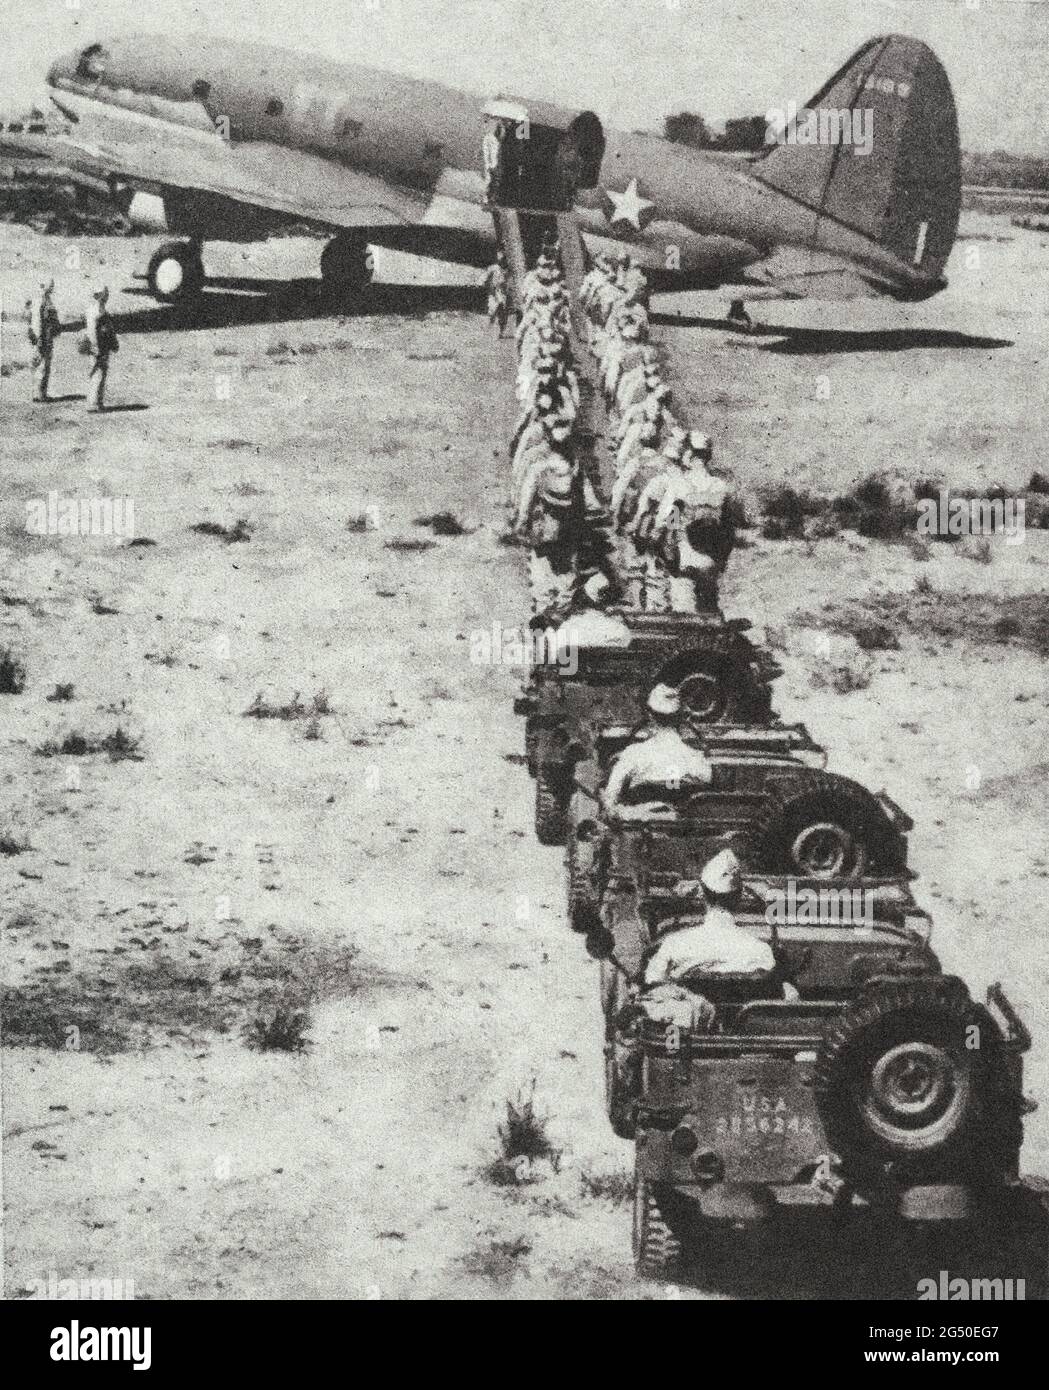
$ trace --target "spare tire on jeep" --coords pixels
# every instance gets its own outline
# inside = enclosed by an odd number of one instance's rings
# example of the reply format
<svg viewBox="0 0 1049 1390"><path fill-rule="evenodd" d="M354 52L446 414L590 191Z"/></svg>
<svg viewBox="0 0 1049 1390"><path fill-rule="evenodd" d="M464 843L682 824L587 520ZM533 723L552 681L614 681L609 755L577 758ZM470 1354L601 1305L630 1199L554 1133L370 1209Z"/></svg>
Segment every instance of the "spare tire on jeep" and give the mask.
<svg viewBox="0 0 1049 1390"><path fill-rule="evenodd" d="M678 689L684 716L692 725L763 722L771 716L771 688L756 677L745 652L738 651L739 637L719 632L710 636L707 642L677 657L658 672L656 681Z"/></svg>
<svg viewBox="0 0 1049 1390"><path fill-rule="evenodd" d="M792 873L811 879L858 879L869 873L889 875L903 870L906 862L906 842L878 801L861 785L838 775L813 771L805 777L771 789L767 807L749 834L756 866L767 872Z"/></svg>
<svg viewBox="0 0 1049 1390"><path fill-rule="evenodd" d="M1020 1111L1010 1095L1000 1049L1001 1037L990 1014L972 1001L963 983L955 977L936 976L924 980L878 981L837 1015L825 1034L813 1073L827 1137L851 1181L876 1184L890 1170L897 1181L927 1181L934 1177L963 1179L1000 1173L1008 1147L1016 1142Z"/></svg>

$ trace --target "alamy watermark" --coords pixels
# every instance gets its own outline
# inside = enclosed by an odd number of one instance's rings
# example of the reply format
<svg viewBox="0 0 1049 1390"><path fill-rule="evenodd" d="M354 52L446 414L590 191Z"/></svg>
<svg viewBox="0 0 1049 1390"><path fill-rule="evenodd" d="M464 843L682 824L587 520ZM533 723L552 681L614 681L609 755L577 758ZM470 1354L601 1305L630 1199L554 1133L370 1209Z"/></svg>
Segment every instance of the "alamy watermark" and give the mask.
<svg viewBox="0 0 1049 1390"><path fill-rule="evenodd" d="M34 536L55 536L108 537L127 540L135 537L134 499L130 497L106 498L78 498L62 496L52 489L45 498L30 498L25 504L26 532Z"/></svg>
<svg viewBox="0 0 1049 1390"><path fill-rule="evenodd" d="M1004 531L1007 545L1013 546L1023 543L1025 536L1026 500L1022 497L997 496L993 497L952 496L948 488L940 488L937 497L920 498L917 505L917 531L920 536L931 537L989 536Z"/></svg>
<svg viewBox="0 0 1049 1390"><path fill-rule="evenodd" d="M30 1299L79 1301L96 1300L134 1301L134 1279L113 1278L93 1276L76 1278L62 1278L53 1268L46 1276L28 1280L24 1288L25 1295Z"/></svg>
<svg viewBox="0 0 1049 1390"><path fill-rule="evenodd" d="M769 108L765 116L766 122L765 145L815 145L850 146L855 156L866 156L872 152L874 136L874 111L870 108L799 108L796 102L790 101L785 108Z"/></svg>
<svg viewBox="0 0 1049 1390"><path fill-rule="evenodd" d="M151 1366L151 1327L117 1326L96 1327L82 1324L74 1318L68 1326L57 1326L52 1329L50 1355L51 1361L96 1362L131 1362L133 1371L148 1370Z"/></svg>
<svg viewBox="0 0 1049 1390"><path fill-rule="evenodd" d="M774 889L767 904L765 914L768 924L777 926L800 925L852 925L873 926L875 922L875 895L874 890L848 887L817 887L799 884L791 878L784 889Z"/></svg>
<svg viewBox="0 0 1049 1390"><path fill-rule="evenodd" d="M927 1277L917 1281L916 1290L918 1300L956 1301L1026 1301L1026 1282L1024 1278L968 1278L960 1276L950 1276L949 1272L941 1269L937 1278Z"/></svg>
<svg viewBox="0 0 1049 1390"><path fill-rule="evenodd" d="M571 677L578 672L578 649L575 640L567 633L554 628L536 629L505 628L494 622L490 628L474 630L470 635L470 662L476 665L503 665L529 667L544 666L556 667L560 674Z"/></svg>

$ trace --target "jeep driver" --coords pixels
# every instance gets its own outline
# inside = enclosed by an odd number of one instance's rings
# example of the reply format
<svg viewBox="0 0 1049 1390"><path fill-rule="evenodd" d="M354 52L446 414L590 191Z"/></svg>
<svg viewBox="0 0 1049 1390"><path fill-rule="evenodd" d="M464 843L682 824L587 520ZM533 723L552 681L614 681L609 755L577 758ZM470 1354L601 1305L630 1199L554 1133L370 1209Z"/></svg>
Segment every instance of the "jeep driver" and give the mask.
<svg viewBox="0 0 1049 1390"><path fill-rule="evenodd" d="M669 932L663 936L644 969L644 986L657 986L667 981L678 982L694 972L705 974L765 974L776 968L772 948L738 925L733 914L742 897L743 885L740 861L732 850L726 849L710 860L699 877L706 906L701 922Z"/></svg>
<svg viewBox="0 0 1049 1390"><path fill-rule="evenodd" d="M702 750L688 744L680 733L681 700L678 690L661 683L654 686L648 697L649 732L643 732L621 751L613 763L601 799L604 810L624 818L649 815L671 794L687 788L709 786L714 778L710 760Z"/></svg>

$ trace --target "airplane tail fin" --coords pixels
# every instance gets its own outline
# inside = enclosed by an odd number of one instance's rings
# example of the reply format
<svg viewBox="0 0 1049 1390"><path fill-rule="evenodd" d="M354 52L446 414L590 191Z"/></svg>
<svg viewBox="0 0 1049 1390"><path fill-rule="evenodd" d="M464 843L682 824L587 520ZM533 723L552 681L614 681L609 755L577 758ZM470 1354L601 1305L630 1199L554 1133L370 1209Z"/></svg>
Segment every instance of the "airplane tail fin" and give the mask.
<svg viewBox="0 0 1049 1390"><path fill-rule="evenodd" d="M878 242L924 276L939 278L953 245L959 219L961 180L957 113L949 79L940 61L927 45L909 36L889 35L871 39L818 92L751 168L755 177Z"/></svg>

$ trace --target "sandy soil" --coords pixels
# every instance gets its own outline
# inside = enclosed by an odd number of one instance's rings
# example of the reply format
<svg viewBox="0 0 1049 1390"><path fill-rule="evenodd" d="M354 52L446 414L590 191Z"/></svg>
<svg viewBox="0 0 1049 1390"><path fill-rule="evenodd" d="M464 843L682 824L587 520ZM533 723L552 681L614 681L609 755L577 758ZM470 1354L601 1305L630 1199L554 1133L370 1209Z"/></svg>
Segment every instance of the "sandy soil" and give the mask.
<svg viewBox="0 0 1049 1390"><path fill-rule="evenodd" d="M5 1296L19 1297L47 1275L133 1280L137 1297L588 1298L846 1295L879 1290L878 1275L823 1257L781 1279L753 1260L720 1281L670 1291L635 1279L629 1253L629 1146L612 1137L603 1117L596 970L563 922L560 854L537 846L513 700L518 671L470 664L470 633L520 623L526 607L523 555L501 545L513 348L492 341L469 275L387 258L373 307L352 319L328 317L299 290L273 301L214 291L205 328L181 326L134 291L153 242L117 239L80 242L81 270L66 270L66 242L4 226L0 246L5 309L2 394L5 484L0 510L0 639L25 661L25 691L0 697L0 827L3 883ZM1046 1094L1046 819L1048 802L1045 657L1024 637L992 644L968 620L970 596L1049 595L1049 537L1042 531L978 564L963 547L934 546L930 557L847 534L817 543L755 541L732 560L725 606L754 620L784 652L778 704L832 749L832 766L888 791L916 818L912 855L943 959L977 986L1000 977L1036 1035L1027 1090ZM745 338L711 325L724 301L684 295L661 302L674 379L747 497L771 481L836 493L870 473L1020 488L1044 461L1049 241L988 216L969 216L946 294L924 306L761 305L768 330ZM31 407L20 307L43 272L56 274L63 317L76 318L86 276L111 280L124 333L107 417L86 417L81 400ZM27 537L25 503L55 490L65 497L133 497L139 546L100 537ZM532 1083L560 1159L507 1186L489 1179L505 1102ZM314 275L319 245L292 241L208 249L212 273L265 280ZM846 608L877 613L892 601L909 605L900 650L866 653L829 629ZM305 1052L252 1051L243 1029L281 1007L308 1012ZM74 731L99 739L119 726L140 743L135 758L44 756L37 749ZM297 695L332 712L280 721L245 717L256 695L279 707ZM846 695L811 684L830 654L871 679ZM1049 1173L1049 1128L1042 1112L1027 1123L1026 1171ZM54 390L83 392L83 361L63 342ZM251 539L237 544L190 528L244 520ZM467 534L442 536L416 520L450 510ZM48 701L57 684L73 684L72 700Z"/></svg>

